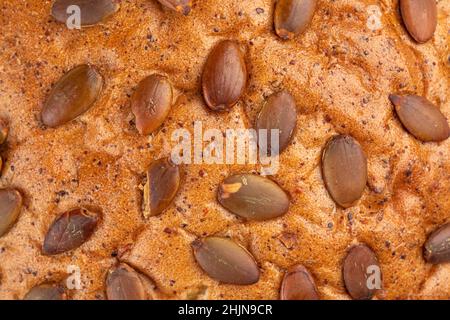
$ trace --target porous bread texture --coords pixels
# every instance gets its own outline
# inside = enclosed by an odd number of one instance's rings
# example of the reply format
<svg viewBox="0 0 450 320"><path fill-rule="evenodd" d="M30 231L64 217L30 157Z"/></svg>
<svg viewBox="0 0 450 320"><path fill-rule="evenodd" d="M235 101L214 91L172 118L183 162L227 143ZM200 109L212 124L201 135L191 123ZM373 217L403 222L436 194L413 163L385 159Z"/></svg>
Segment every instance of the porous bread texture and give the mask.
<svg viewBox="0 0 450 320"><path fill-rule="evenodd" d="M82 289L69 292L72 299L104 299L106 272L116 261L116 255L154 280L162 298L247 299L278 299L282 275L293 264L304 264L313 275L322 299L348 299L341 273L343 259L351 244L366 243L376 252L383 274L383 288L375 297L379 299L450 299L450 264L427 265L422 256L422 246L430 232L450 219L450 139L441 143L421 143L405 131L395 115L388 94L401 91L422 95L438 105L445 116L450 119L448 41L450 1L438 1L439 23L433 40L418 46L402 26L397 1L389 0L380 5L382 29L371 31L367 26L369 0L320 1L312 24L304 34L291 41L282 41L273 33L273 0L198 0L187 18L164 8L155 0L122 1L120 10L102 24L80 30L70 30L50 17L52 1L4 0L0 9L0 116L8 120L11 130L4 156L7 160L0 181L0 187L16 187L23 193L25 204L17 223L0 241L0 299L21 299L36 284L64 280L69 264L80 267ZM144 220L141 213L139 185L145 170L152 161L170 153L172 132L180 126L192 131L192 121L202 121L204 128L226 129L251 127L259 110L268 96L283 89L290 91L297 102L298 122L292 143L281 156L280 171L273 177L292 197L291 209L284 217L264 222L244 222L221 207L216 200L216 187L228 174L258 170L254 165L188 165L183 167L183 182L176 200L162 215ZM336 206L325 189L320 166L322 148L330 137L338 133L351 135L360 142L368 158L368 185L359 204L346 210ZM201 77L203 66L212 47L221 39L234 39L243 44L250 82L243 98L230 112L217 114L209 111L201 96ZM81 63L91 63L98 67L106 82L100 97L90 110L75 120L57 129L43 128L37 118L52 86L64 72ZM208 277L195 262L190 245L193 240L206 235L230 236L253 254L261 269L261 280L254 285L240 286L220 284ZM150 137L140 136L134 127L129 98L139 81L153 73L166 74L178 92L178 98L163 126ZM101 208L103 220L90 240L77 249L57 256L42 256L41 248L47 228L59 213L81 205Z"/></svg>

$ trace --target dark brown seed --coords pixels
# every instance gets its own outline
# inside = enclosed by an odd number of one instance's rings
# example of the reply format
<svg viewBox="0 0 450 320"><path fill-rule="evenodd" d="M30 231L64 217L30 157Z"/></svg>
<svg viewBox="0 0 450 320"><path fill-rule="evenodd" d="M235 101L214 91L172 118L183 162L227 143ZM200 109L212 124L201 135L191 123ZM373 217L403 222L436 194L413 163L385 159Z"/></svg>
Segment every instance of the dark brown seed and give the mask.
<svg viewBox="0 0 450 320"><path fill-rule="evenodd" d="M356 300L366 300L371 299L378 289L376 284L378 280L381 287L381 272L375 253L370 248L365 245L358 245L352 247L349 251L344 261L343 268L343 276L345 285L351 297ZM368 278L373 276L373 279Z"/></svg>
<svg viewBox="0 0 450 320"><path fill-rule="evenodd" d="M25 295L24 300L66 300L66 295L62 286L54 284L53 285L49 284L42 284L32 288L29 292Z"/></svg>
<svg viewBox="0 0 450 320"><path fill-rule="evenodd" d="M256 128L258 132L263 129L267 129L267 151L272 150L271 135L271 130L279 130L279 154L288 146L295 128L297 119L297 112L294 98L287 92L284 91L279 93L275 94L270 97L265 105L261 110L256 121ZM260 141L259 145L262 146Z"/></svg>
<svg viewBox="0 0 450 320"><path fill-rule="evenodd" d="M436 0L400 0L400 5L402 17L406 27L411 36L419 43L424 43L430 40L433 36L437 26L437 7Z"/></svg>
<svg viewBox="0 0 450 320"><path fill-rule="evenodd" d="M185 15L187 15L190 13L192 6L192 0L158 0L160 3L169 8Z"/></svg>
<svg viewBox="0 0 450 320"><path fill-rule="evenodd" d="M0 189L0 237L4 235L12 226L16 221L18 217L22 207L22 197L20 193L16 190L12 189Z"/></svg>
<svg viewBox="0 0 450 320"><path fill-rule="evenodd" d="M196 260L202 269L212 278L223 283L242 285L249 285L258 282L259 278L259 269L252 255L242 246L227 238L213 237L209 237L202 239L195 240L192 244Z"/></svg>
<svg viewBox="0 0 450 320"><path fill-rule="evenodd" d="M208 107L215 111L222 111L227 110L236 104L244 92L247 80L247 71L243 56L238 44L235 42L226 40L221 42L213 49L208 58L204 68L202 81L203 95Z"/></svg>
<svg viewBox="0 0 450 320"><path fill-rule="evenodd" d="M256 175L248 174L234 175L227 178L219 185L218 192L218 200L222 206L237 215L249 220L265 220L275 218L284 214L288 211L290 203L289 197L283 189L270 179Z"/></svg>
<svg viewBox="0 0 450 320"><path fill-rule="evenodd" d="M136 119L136 126L139 132L144 135L150 134L162 125L170 110L172 103L173 92L172 91L172 86L166 77L158 75L151 75L140 82L131 99L131 107Z"/></svg>
<svg viewBox="0 0 450 320"><path fill-rule="evenodd" d="M398 96L400 95L390 95L389 98L394 105L401 122L408 131L419 140L426 142L434 141L435 142L439 142L447 139L450 135L450 130L449 125L445 117L437 107L425 98L414 95Z"/></svg>
<svg viewBox="0 0 450 320"><path fill-rule="evenodd" d="M424 256L426 261L433 264L438 264L443 263L450 262L450 223L447 223L439 228L430 235L424 246Z"/></svg>
<svg viewBox="0 0 450 320"><path fill-rule="evenodd" d="M278 0L274 13L274 17L275 31L279 37L285 40L292 39L296 35L303 33L307 28L313 19L317 4L317 0Z"/></svg>
<svg viewBox="0 0 450 320"><path fill-rule="evenodd" d="M147 181L144 187L143 198L143 210L145 218L161 214L171 203L176 195L180 185L180 172L179 167L170 162L169 158L163 158L153 162L147 170Z"/></svg>
<svg viewBox="0 0 450 320"><path fill-rule="evenodd" d="M59 22L63 23L67 23L68 19L73 15L72 9L68 12L69 7L74 5L79 7L80 11L80 22L81 26L88 26L96 24L100 22L117 11L119 7L117 1L111 0L56 0L53 5L52 10L52 16Z"/></svg>
<svg viewBox="0 0 450 320"><path fill-rule="evenodd" d="M361 197L365 188L367 180L367 159L359 143L350 136L343 135L333 136L327 144L324 150L322 158L322 169L325 185L329 193L336 203L345 208L352 207Z"/></svg>
<svg viewBox="0 0 450 320"><path fill-rule="evenodd" d="M288 270L283 279L280 292L280 300L320 300L317 290L313 277L311 275L305 267L301 265L296 265Z"/></svg>
<svg viewBox="0 0 450 320"><path fill-rule="evenodd" d="M146 288L147 282L143 275L140 274L126 264L122 263L120 265L109 270L106 281L106 292L108 300L146 300L150 297L147 296Z"/></svg>
<svg viewBox="0 0 450 320"><path fill-rule="evenodd" d="M87 241L93 233L99 221L99 214L87 210L87 209L82 208L80 209L74 209L64 213L57 217L50 227L46 235L43 246L43 253L47 255L56 255L77 248Z"/></svg>
<svg viewBox="0 0 450 320"><path fill-rule="evenodd" d="M87 65L81 65L72 69L61 78L52 89L46 102L45 103L41 114L42 122L49 127L56 127L66 123L74 119L89 109L97 99L102 87L103 81L101 76L94 67Z"/></svg>
<svg viewBox="0 0 450 320"><path fill-rule="evenodd" d="M8 134L8 127L5 121L1 119L0 120L0 145L1 145L6 141Z"/></svg>

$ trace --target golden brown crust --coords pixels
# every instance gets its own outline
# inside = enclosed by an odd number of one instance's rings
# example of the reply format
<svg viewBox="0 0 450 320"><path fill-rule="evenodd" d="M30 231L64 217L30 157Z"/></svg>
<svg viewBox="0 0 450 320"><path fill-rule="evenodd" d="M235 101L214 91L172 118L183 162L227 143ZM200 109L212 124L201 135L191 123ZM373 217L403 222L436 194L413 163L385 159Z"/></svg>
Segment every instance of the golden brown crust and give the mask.
<svg viewBox="0 0 450 320"><path fill-rule="evenodd" d="M70 293L73 299L104 299L104 281L107 272L116 262L116 253L126 247L121 259L154 280L158 288L167 298L254 299L277 299L284 271L291 265L302 264L314 274L320 296L325 299L348 298L340 270L347 250L352 244L365 243L376 252L383 274L383 289L374 297L379 299L450 298L450 264L431 266L422 259L422 246L429 233L450 220L450 141L422 144L406 132L394 114L388 95L400 91L425 96L439 107L446 117L450 119L448 45L449 1L438 2L438 25L434 38L421 46L413 42L402 25L397 0L382 1L382 28L373 32L367 28L367 6L374 2L362 0L320 1L311 25L305 33L290 41L281 41L273 32L273 6L271 0L248 1L226 0L218 8L216 0L197 1L188 17L163 9L157 1L141 0L122 2L120 10L100 25L71 31L50 17L51 1L5 0L0 11L0 114L10 125L7 147L2 153L4 164L0 186L18 188L24 196L24 207L17 223L0 241L0 299L21 299L33 287L42 283L62 281L67 275L67 265L80 266L83 287ZM182 185L174 203L161 215L144 221L140 209L140 184L142 175L153 160L170 155L170 133L182 126L192 132L192 121L200 120L209 128L239 128L252 125L265 97L282 89L292 92L298 107L298 123L291 145L282 153L280 171L273 178L292 195L291 211L281 218L264 222L244 222L221 207L216 200L216 186L229 174L254 171L257 166L225 165L191 165L185 167ZM368 186L357 206L344 210L337 207L326 191L321 177L320 158L325 142L334 134L349 134L359 141L368 159ZM218 114L208 111L201 96L201 75L206 58L215 44L221 39L234 39L245 47L249 81L244 97L229 113ZM98 67L105 81L101 96L92 108L77 119L57 129L41 128L38 118L51 86L68 70L81 63L90 63ZM230 236L251 252L261 269L260 282L250 286L222 285L209 278L195 263L190 244L194 239L208 235ZM140 80L152 73L167 74L180 96L162 127L150 137L141 136L134 127L129 97ZM41 247L48 227L59 213L77 206L101 207L103 215L102 225L83 246L72 252L52 257L41 255Z"/></svg>

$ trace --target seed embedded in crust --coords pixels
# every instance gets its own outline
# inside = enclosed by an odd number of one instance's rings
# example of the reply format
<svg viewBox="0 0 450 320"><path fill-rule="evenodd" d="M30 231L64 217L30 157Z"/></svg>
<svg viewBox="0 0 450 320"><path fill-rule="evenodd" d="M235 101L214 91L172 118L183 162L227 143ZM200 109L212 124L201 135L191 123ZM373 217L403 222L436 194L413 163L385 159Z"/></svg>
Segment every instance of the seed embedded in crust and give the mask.
<svg viewBox="0 0 450 320"><path fill-rule="evenodd" d="M283 215L288 212L290 204L290 199L286 192L277 184L271 180L261 176L250 174L239 174L228 177L219 185L218 192L218 201L224 208L241 217L250 220L263 220L272 219Z"/></svg>
<svg viewBox="0 0 450 320"><path fill-rule="evenodd" d="M413 136L422 141L427 142L439 142L447 139L450 135L450 128L447 120L438 107L425 98L415 95L407 95L403 96L391 94L389 98L394 105L397 115L404 126Z"/></svg>
<svg viewBox="0 0 450 320"><path fill-rule="evenodd" d="M147 180L144 186L143 195L143 213L145 218L161 214L172 202L175 197L180 186L180 181L181 179L179 167L171 162L168 158L162 158L153 162L147 170Z"/></svg>
<svg viewBox="0 0 450 320"><path fill-rule="evenodd" d="M54 255L69 251L77 248L87 241L91 236L95 230L100 219L100 214L83 208L78 208L64 213L57 217L51 225L45 237L43 247L43 253L47 255Z"/></svg>
<svg viewBox="0 0 450 320"><path fill-rule="evenodd" d="M202 86L204 99L209 108L215 111L223 111L228 110L238 102L244 92L247 81L247 70L243 56L238 44L233 41L225 40L216 45L210 54L205 65L202 78Z"/></svg>
<svg viewBox="0 0 450 320"><path fill-rule="evenodd" d="M2 119L0 119L0 148L2 147L2 143L3 145L6 141L8 135L8 131L9 131L7 123ZM3 160L1 156L0 157L0 174L3 167ZM1 148L0 150L1 152Z"/></svg>
<svg viewBox="0 0 450 320"><path fill-rule="evenodd" d="M443 263L450 262L450 223L447 223L436 230L431 234L424 245L424 257L427 262L434 264L438 264Z"/></svg>
<svg viewBox="0 0 450 320"><path fill-rule="evenodd" d="M280 294L280 300L319 300L320 298L313 278L309 272L303 265L297 265L290 268L284 276L281 287Z"/></svg>
<svg viewBox="0 0 450 320"><path fill-rule="evenodd" d="M20 192L14 189L0 189L0 237L4 235L14 224L16 222L21 210L23 201Z"/></svg>
<svg viewBox="0 0 450 320"><path fill-rule="evenodd" d="M139 273L125 263L122 263L112 268L108 272L106 280L106 293L108 300L147 300L150 298L147 294L146 286L152 285L151 284L150 280L145 278L145 276Z"/></svg>
<svg viewBox="0 0 450 320"><path fill-rule="evenodd" d="M183 14L183 15L187 15L191 12L192 4L192 0L158 0L161 4L173 10Z"/></svg>
<svg viewBox="0 0 450 320"><path fill-rule="evenodd" d="M260 273L257 265L252 255L243 247L232 240L227 238L215 237L208 237L203 239L198 239L192 243L195 259L202 269L212 278L223 283L241 285L249 285L258 282Z"/></svg>
<svg viewBox="0 0 450 320"><path fill-rule="evenodd" d="M62 285L54 284L42 284L32 288L25 296L23 300L66 300L67 298L66 294Z"/></svg>
<svg viewBox="0 0 450 320"><path fill-rule="evenodd" d="M368 246L362 244L351 247L348 252L343 265L343 274L344 282L348 292L353 299L358 300L367 300L371 299L379 288L376 287L378 281L381 288L381 270L375 254ZM368 278L372 275L373 279Z"/></svg>
<svg viewBox="0 0 450 320"><path fill-rule="evenodd" d="M0 147L6 140L8 135L8 131L9 131L7 123L2 119L0 119Z"/></svg>
<svg viewBox="0 0 450 320"><path fill-rule="evenodd" d="M259 113L256 122L256 129L259 134L262 129L267 130L267 150L269 155L272 148L271 130L279 130L279 153L286 149L290 142L297 122L297 111L295 101L291 94L285 91L284 91L271 95ZM260 149L262 145L259 140Z"/></svg>
<svg viewBox="0 0 450 320"><path fill-rule="evenodd" d="M361 198L367 182L367 159L361 147L357 141L351 137L346 135L337 135L330 139L325 148L322 157L322 171L325 185L330 195L334 200L338 204L344 208L348 208L352 206Z"/></svg>
<svg viewBox="0 0 450 320"><path fill-rule="evenodd" d="M56 127L64 124L74 119L88 110L92 106L99 96L103 84L103 80L101 76L93 66L87 65L79 65L66 73L56 84L52 89L45 103L41 113L41 118L44 125L51 127Z"/></svg>
<svg viewBox="0 0 450 320"><path fill-rule="evenodd" d="M288 40L304 32L310 24L314 16L317 5L317 0L279 0L277 1L274 13L274 22L276 34L283 40Z"/></svg>
<svg viewBox="0 0 450 320"><path fill-rule="evenodd" d="M172 104L173 94L172 86L166 77L154 74L142 80L133 94L131 98L131 108L136 120L136 127L141 134L145 135L149 135L161 126L169 113Z"/></svg>
<svg viewBox="0 0 450 320"><path fill-rule="evenodd" d="M111 0L56 0L52 7L52 16L59 22L66 24L71 18L75 11L71 10L70 6L77 6L80 11L80 22L81 26L89 26L97 24L118 11L119 5L117 1Z"/></svg>
<svg viewBox="0 0 450 320"><path fill-rule="evenodd" d="M403 20L410 35L419 43L424 43L432 39L437 26L437 7L436 0L400 0L400 7Z"/></svg>

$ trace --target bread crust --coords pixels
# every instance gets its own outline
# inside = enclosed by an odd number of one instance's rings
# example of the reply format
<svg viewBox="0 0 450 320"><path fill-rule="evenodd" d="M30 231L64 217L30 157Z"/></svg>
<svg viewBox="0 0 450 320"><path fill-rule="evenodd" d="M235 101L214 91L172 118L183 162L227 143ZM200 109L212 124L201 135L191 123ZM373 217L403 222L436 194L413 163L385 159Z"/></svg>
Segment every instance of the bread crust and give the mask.
<svg viewBox="0 0 450 320"><path fill-rule="evenodd" d="M24 194L24 207L16 224L0 241L0 299L21 299L36 284L65 280L68 265L79 266L82 277L82 289L69 292L72 299L105 299L105 274L116 263L118 251L122 261L133 266L153 279L163 298L254 299L277 299L284 272L292 265L301 264L313 273L321 299L349 299L343 284L341 268L348 247L364 242L376 252L383 274L383 289L376 294L377 299L450 299L450 264L431 267L422 257L422 246L430 232L450 220L450 141L423 144L407 133L396 117L387 95L400 91L423 95L438 105L445 116L450 120L448 42L449 1L438 1L439 22L433 40L420 46L412 41L401 23L396 0L384 1L381 30L372 31L367 28L367 0L319 1L316 13L307 31L290 42L282 41L273 33L272 0L249 1L224 0L218 9L216 0L197 1L188 17L163 8L157 1L141 0L121 2L120 10L99 25L80 30L70 30L50 17L51 1L4 0L0 16L0 117L7 119L10 127L0 185L18 188ZM284 217L264 222L244 222L221 207L216 200L216 187L226 176L259 169L253 165L190 165L184 167L183 182L173 204L160 216L142 219L139 185L151 161L170 155L170 134L181 126L192 131L192 121L202 121L204 128L218 129L251 127L266 97L281 90L288 90L297 102L298 120L292 141L280 158L280 171L273 177L292 197L291 209ZM323 146L334 134L349 134L359 141L368 158L368 185L357 205L347 209L338 208L325 189L321 175L320 162ZM202 98L200 76L209 51L221 39L233 39L242 44L249 73L249 82L243 99L227 113L210 113ZM51 87L65 72L82 63L94 64L105 79L102 94L90 110L61 128L43 128L38 117ZM203 273L194 260L190 242L205 235L230 236L248 249L259 263L261 274L259 282L249 286L221 285ZM165 74L174 86L177 100L164 124L151 137L140 135L135 128L129 99L139 81L152 73ZM102 225L83 246L72 252L50 257L42 254L41 248L48 226L60 213L77 206L99 207L103 214Z"/></svg>

